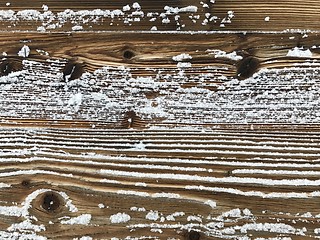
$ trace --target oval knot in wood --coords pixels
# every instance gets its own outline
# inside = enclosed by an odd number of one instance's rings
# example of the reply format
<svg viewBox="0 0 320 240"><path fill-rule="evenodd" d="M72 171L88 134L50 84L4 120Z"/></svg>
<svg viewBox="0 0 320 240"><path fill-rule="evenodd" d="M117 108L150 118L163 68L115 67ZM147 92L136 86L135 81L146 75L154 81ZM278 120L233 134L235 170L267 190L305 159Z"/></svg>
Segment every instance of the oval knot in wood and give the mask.
<svg viewBox="0 0 320 240"><path fill-rule="evenodd" d="M125 50L123 53L123 58L128 60L132 59L135 55L131 50Z"/></svg>
<svg viewBox="0 0 320 240"><path fill-rule="evenodd" d="M56 193L52 192L48 192L43 195L42 204L42 208L47 211L50 212L54 212L56 211L63 205L62 202L61 198Z"/></svg>
<svg viewBox="0 0 320 240"><path fill-rule="evenodd" d="M192 230L189 232L188 231L187 238L185 239L190 240L199 240L200 238L200 233L196 231Z"/></svg>

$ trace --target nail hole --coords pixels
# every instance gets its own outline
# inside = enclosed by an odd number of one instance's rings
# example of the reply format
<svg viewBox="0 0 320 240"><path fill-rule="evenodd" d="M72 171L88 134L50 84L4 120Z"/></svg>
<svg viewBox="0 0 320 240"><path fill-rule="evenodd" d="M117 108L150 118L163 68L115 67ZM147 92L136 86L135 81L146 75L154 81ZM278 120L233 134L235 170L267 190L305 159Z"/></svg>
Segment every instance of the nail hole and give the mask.
<svg viewBox="0 0 320 240"><path fill-rule="evenodd" d="M134 53L132 51L128 50L127 50L123 52L123 57L126 59L132 59L134 57Z"/></svg>
<svg viewBox="0 0 320 240"><path fill-rule="evenodd" d="M193 230L189 232L188 235L187 239L190 240L199 240L200 238L200 233L196 231L193 231Z"/></svg>
<svg viewBox="0 0 320 240"><path fill-rule="evenodd" d="M75 61L69 61L65 66L63 70L63 77L64 81L68 82L68 81L76 79L81 77L83 73L83 68L82 64L74 62Z"/></svg>
<svg viewBox="0 0 320 240"><path fill-rule="evenodd" d="M255 58L250 56L250 57L245 58L238 64L237 75L238 79L242 80L250 77L257 71L260 65L259 60Z"/></svg>
<svg viewBox="0 0 320 240"><path fill-rule="evenodd" d="M59 196L53 192L47 192L43 197L42 208L49 212L53 212L60 208L61 202Z"/></svg>
<svg viewBox="0 0 320 240"><path fill-rule="evenodd" d="M4 61L0 63L0 75L2 76L6 76L10 74L13 70L12 62L11 64L8 60L4 60Z"/></svg>
<svg viewBox="0 0 320 240"><path fill-rule="evenodd" d="M28 180L23 180L21 183L22 186L25 187L29 187L30 185L30 181Z"/></svg>

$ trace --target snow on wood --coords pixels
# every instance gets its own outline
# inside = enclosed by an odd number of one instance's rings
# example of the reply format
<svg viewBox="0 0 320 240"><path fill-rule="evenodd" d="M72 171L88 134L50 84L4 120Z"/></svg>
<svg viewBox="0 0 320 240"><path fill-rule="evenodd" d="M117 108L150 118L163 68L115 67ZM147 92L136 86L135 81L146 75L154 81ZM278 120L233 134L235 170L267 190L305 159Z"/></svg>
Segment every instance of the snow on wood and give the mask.
<svg viewBox="0 0 320 240"><path fill-rule="evenodd" d="M297 1L268 5L268 13L256 0L242 1L143 1L139 2L79 1L68 6L68 1L35 1L23 2L15 0L4 4L0 10L1 30L0 52L2 56L0 63L0 178L0 236L5 239L172 239L289 239L318 237L320 216L318 212L320 156L319 151L319 84L318 7L309 8L310 2L302 3ZM288 21L287 16L292 16L296 21Z"/></svg>
<svg viewBox="0 0 320 240"><path fill-rule="evenodd" d="M117 224L121 223L125 223L129 221L130 221L131 218L130 215L129 215L125 213L119 213L112 215L110 218L111 223L115 223Z"/></svg>
<svg viewBox="0 0 320 240"><path fill-rule="evenodd" d="M18 53L18 56L26 58L29 56L30 52L30 48L26 45L24 45Z"/></svg>
<svg viewBox="0 0 320 240"><path fill-rule="evenodd" d="M76 224L81 225L86 225L90 224L91 218L92 218L91 214L83 214L77 217L71 218L67 220L63 220L62 219L61 224L74 225Z"/></svg>
<svg viewBox="0 0 320 240"><path fill-rule="evenodd" d="M308 49L305 50L302 48L295 47L294 49L288 51L287 56L291 57L295 57L310 58L312 57L312 52Z"/></svg>

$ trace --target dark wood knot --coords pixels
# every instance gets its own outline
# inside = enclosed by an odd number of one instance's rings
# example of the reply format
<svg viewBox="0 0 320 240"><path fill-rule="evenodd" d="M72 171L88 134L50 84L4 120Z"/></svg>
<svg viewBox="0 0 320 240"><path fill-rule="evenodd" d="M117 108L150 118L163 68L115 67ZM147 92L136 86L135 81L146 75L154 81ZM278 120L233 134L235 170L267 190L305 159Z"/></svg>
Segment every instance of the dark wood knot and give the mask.
<svg viewBox="0 0 320 240"><path fill-rule="evenodd" d="M127 60L128 60L132 59L135 55L133 51L129 50L125 50L123 53L123 58Z"/></svg>
<svg viewBox="0 0 320 240"><path fill-rule="evenodd" d="M260 65L260 63L258 59L254 57L250 56L245 58L237 64L237 78L241 80L246 79L250 77L259 69Z"/></svg>
<svg viewBox="0 0 320 240"><path fill-rule="evenodd" d="M42 208L48 212L52 213L53 212L57 211L62 205L62 201L61 197L57 194L53 192L48 192L44 194L42 200L42 205L41 203Z"/></svg>
<svg viewBox="0 0 320 240"><path fill-rule="evenodd" d="M192 230L188 232L187 237L186 239L189 240L199 240L201 236L199 232Z"/></svg>
<svg viewBox="0 0 320 240"><path fill-rule="evenodd" d="M63 70L63 80L67 82L81 77L84 71L83 68L83 64L70 60L65 66Z"/></svg>
<svg viewBox="0 0 320 240"><path fill-rule="evenodd" d="M21 183L22 186L26 188L30 187L30 181L28 180L23 180Z"/></svg>

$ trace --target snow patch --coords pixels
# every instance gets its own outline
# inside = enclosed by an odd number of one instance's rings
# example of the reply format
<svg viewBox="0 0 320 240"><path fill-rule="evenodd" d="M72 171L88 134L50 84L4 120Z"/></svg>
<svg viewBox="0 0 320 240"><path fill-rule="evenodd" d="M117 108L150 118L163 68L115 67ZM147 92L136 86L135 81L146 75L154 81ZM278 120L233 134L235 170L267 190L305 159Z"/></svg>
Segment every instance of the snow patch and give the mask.
<svg viewBox="0 0 320 240"><path fill-rule="evenodd" d="M208 205L213 209L217 207L217 206L216 202L211 200L208 200L204 203L207 205Z"/></svg>
<svg viewBox="0 0 320 240"><path fill-rule="evenodd" d="M196 13L198 11L198 7L196 6L191 5L189 6L184 7L178 8L180 7L174 7L166 6L165 5L164 10L166 10L166 14L170 14L187 13Z"/></svg>
<svg viewBox="0 0 320 240"><path fill-rule="evenodd" d="M111 215L110 218L111 223L119 224L120 223L125 223L129 221L130 221L131 218L130 215L129 215L125 213L116 213L118 214Z"/></svg>
<svg viewBox="0 0 320 240"><path fill-rule="evenodd" d="M178 62L179 61L188 60L192 59L192 56L189 54L183 53L172 57L173 60Z"/></svg>
<svg viewBox="0 0 320 240"><path fill-rule="evenodd" d="M312 57L312 53L309 48L305 50L301 47L302 48L296 47L293 49L288 51L287 56L289 57L293 57L308 58Z"/></svg>
<svg viewBox="0 0 320 240"><path fill-rule="evenodd" d="M134 2L136 3L133 3L132 7L135 9L141 9L141 7L139 3L138 2Z"/></svg>
<svg viewBox="0 0 320 240"><path fill-rule="evenodd" d="M190 222L200 222L201 223L202 222L202 218L198 216L191 215L187 217L187 221Z"/></svg>
<svg viewBox="0 0 320 240"><path fill-rule="evenodd" d="M143 207L139 207L141 208L135 207L131 207L130 209L131 211L140 212L144 212L147 210Z"/></svg>
<svg viewBox="0 0 320 240"><path fill-rule="evenodd" d="M68 105L70 108L71 106L74 111L74 112L78 112L82 103L83 96L82 93L78 93L71 95L69 100L68 101Z"/></svg>
<svg viewBox="0 0 320 240"><path fill-rule="evenodd" d="M101 209L105 208L105 205L101 203L97 205L99 206L98 207Z"/></svg>
<svg viewBox="0 0 320 240"><path fill-rule="evenodd" d="M159 219L159 215L158 211L154 211L150 210L152 211L148 212L145 218L148 220L157 221Z"/></svg>
<svg viewBox="0 0 320 240"><path fill-rule="evenodd" d="M178 194L171 193L167 193L161 192L163 193L156 193L152 194L152 197L155 198L173 198L178 199L182 197Z"/></svg>
<svg viewBox="0 0 320 240"><path fill-rule="evenodd" d="M14 232L18 231L23 232L28 232L32 231L37 232L45 231L46 230L45 226L41 224L42 225L36 225L32 223L30 219L26 219L26 220L20 223L13 224L9 227L6 229L9 231Z"/></svg>
<svg viewBox="0 0 320 240"><path fill-rule="evenodd" d="M192 67L192 64L189 62L178 62L177 65L178 68L188 68Z"/></svg>
<svg viewBox="0 0 320 240"><path fill-rule="evenodd" d="M80 238L75 238L72 240L93 240L93 238L89 236L84 236Z"/></svg>
<svg viewBox="0 0 320 240"><path fill-rule="evenodd" d="M142 192L127 190L119 190L118 189L117 194L129 195L133 195L142 197L146 197L150 196L150 194L146 192Z"/></svg>
<svg viewBox="0 0 320 240"><path fill-rule="evenodd" d="M143 182L138 182L134 184L136 185L134 186L141 187L147 187L147 184Z"/></svg>
<svg viewBox="0 0 320 240"><path fill-rule="evenodd" d="M207 49L206 52L208 52L210 54L214 54L215 56L215 58L225 58L236 61L242 60L243 58L242 56L236 55L238 54L234 51L230 53L226 53L225 51L219 50L215 50Z"/></svg>
<svg viewBox="0 0 320 240"><path fill-rule="evenodd" d="M141 141L140 142L134 145L134 149L139 150L145 150L146 149L146 145Z"/></svg>
<svg viewBox="0 0 320 240"><path fill-rule="evenodd" d="M49 9L47 5L42 5L43 12L44 11L48 11L48 9Z"/></svg>
<svg viewBox="0 0 320 240"><path fill-rule="evenodd" d="M83 214L77 217L72 218L68 220L63 220L62 219L61 224L72 225L89 225L90 222L92 217L91 214Z"/></svg>
<svg viewBox="0 0 320 240"><path fill-rule="evenodd" d="M183 212L176 212L172 214L171 214L167 216L166 215L166 220L169 221L176 221L177 216L178 217L181 217L185 215L185 213Z"/></svg>
<svg viewBox="0 0 320 240"><path fill-rule="evenodd" d="M295 228L289 225L281 223L249 223L242 226L241 227L241 233L246 233L249 231L257 231L270 232L277 233L290 234L294 234L296 230Z"/></svg>
<svg viewBox="0 0 320 240"><path fill-rule="evenodd" d="M26 45L24 45L20 50L18 53L18 56L26 58L29 56L30 52L30 48Z"/></svg>
<svg viewBox="0 0 320 240"><path fill-rule="evenodd" d="M83 27L78 25L74 26L72 28L73 31L78 31L83 30Z"/></svg>

